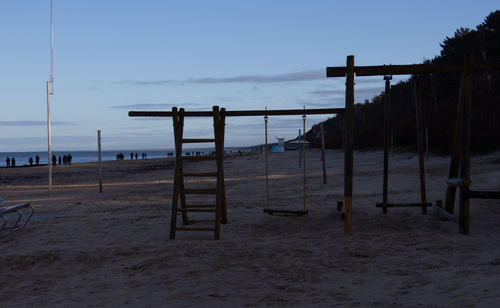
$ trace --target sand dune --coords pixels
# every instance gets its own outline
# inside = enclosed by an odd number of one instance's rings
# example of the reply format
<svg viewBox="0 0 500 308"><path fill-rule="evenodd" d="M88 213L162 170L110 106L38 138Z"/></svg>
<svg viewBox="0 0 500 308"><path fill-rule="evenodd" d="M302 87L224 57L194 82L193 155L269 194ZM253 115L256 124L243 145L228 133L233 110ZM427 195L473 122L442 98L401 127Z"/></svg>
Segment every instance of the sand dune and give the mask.
<svg viewBox="0 0 500 308"><path fill-rule="evenodd" d="M382 152L354 153L353 235L343 235L343 224L336 211L336 203L343 198L343 152L330 150L327 155L328 184L323 184L319 150L309 150L307 157L307 217L274 217L261 212L265 202L264 159L256 154L229 156L225 161L226 184L229 224L222 226L221 241L212 241L213 233L179 233L175 242L168 239L174 160L162 159L105 162L103 194L98 192L96 163L57 166L54 171L54 193L48 194L46 184L47 169L43 167L0 169L0 194L9 204L30 201L37 210L27 228L0 239L0 307L31 306L63 307L128 305L141 307L176 306L359 306L392 307L409 306L497 306L500 301L500 201L472 200L471 205L471 235L460 235L456 224L439 220L431 213L423 216L419 208L390 209L386 215L374 205L382 199ZM302 209L302 172L298 167L298 151L270 155L270 206L279 208ZM389 202L415 202L419 200L417 158L411 154L399 153L390 158ZM472 158L472 188L498 189L500 185L499 153ZM428 200L444 199L449 160L445 157L432 157L426 164ZM191 162L185 169L213 171L214 162ZM189 185L214 185L213 180Z"/></svg>

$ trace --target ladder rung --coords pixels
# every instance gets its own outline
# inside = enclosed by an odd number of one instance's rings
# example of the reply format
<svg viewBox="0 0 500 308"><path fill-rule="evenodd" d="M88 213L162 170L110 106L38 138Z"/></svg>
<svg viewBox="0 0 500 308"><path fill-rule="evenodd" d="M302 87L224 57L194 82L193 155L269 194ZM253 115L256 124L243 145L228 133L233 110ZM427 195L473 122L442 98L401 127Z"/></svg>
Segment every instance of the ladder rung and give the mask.
<svg viewBox="0 0 500 308"><path fill-rule="evenodd" d="M181 191L181 194L216 194L217 189L186 189Z"/></svg>
<svg viewBox="0 0 500 308"><path fill-rule="evenodd" d="M204 143L215 142L218 140L216 139L207 139L203 138L199 139L194 139L195 138L191 139L182 139L182 142L185 143Z"/></svg>
<svg viewBox="0 0 500 308"><path fill-rule="evenodd" d="M212 218L212 220L207 219L201 220L191 220L192 219L188 220L188 223L191 224L193 224L208 223L213 224L215 222Z"/></svg>
<svg viewBox="0 0 500 308"><path fill-rule="evenodd" d="M179 231L215 231L215 228L211 227L176 227L176 230Z"/></svg>
<svg viewBox="0 0 500 308"><path fill-rule="evenodd" d="M185 208L216 208L216 205L212 204L202 204L198 205L185 205Z"/></svg>
<svg viewBox="0 0 500 308"><path fill-rule="evenodd" d="M206 173L183 173L182 176L187 177L216 177L218 175L217 172L208 172Z"/></svg>
<svg viewBox="0 0 500 308"><path fill-rule="evenodd" d="M197 208L191 207L193 208L178 208L177 211L182 212L216 212L216 209L214 208Z"/></svg>
<svg viewBox="0 0 500 308"><path fill-rule="evenodd" d="M212 160L216 159L216 156L214 155L211 155L207 156L181 156L180 158L183 160Z"/></svg>

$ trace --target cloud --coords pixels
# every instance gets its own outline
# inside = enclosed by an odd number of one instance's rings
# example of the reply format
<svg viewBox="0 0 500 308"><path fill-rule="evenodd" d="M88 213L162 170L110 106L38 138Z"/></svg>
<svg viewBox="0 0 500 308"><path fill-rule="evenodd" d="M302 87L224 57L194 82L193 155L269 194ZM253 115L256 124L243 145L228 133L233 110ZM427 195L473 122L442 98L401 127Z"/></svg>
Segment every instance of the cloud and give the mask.
<svg viewBox="0 0 500 308"><path fill-rule="evenodd" d="M151 80L147 81L141 80L126 80L115 82L121 84L128 84L141 86L148 85L159 85L182 84L211 84L234 83L272 83L295 82L318 80L326 79L324 70L306 70L302 71L282 74L272 75L245 75L220 78L210 77L196 78L192 78L185 80Z"/></svg>
<svg viewBox="0 0 500 308"><path fill-rule="evenodd" d="M170 109L175 106L177 105L173 104L167 104L163 103L161 104L136 104L122 105L118 105L112 106L109 108L118 109L126 109L130 110L137 109L147 110L150 109Z"/></svg>
<svg viewBox="0 0 500 308"><path fill-rule="evenodd" d="M143 104L139 104L119 105L112 106L109 108L116 109L138 110L171 110L173 106L174 107L179 105L186 106L198 106L202 104L194 103L165 104L167 103L150 104L145 103Z"/></svg>
<svg viewBox="0 0 500 308"><path fill-rule="evenodd" d="M27 120L29 121L0 121L0 126L46 126L48 122L44 121L31 121ZM73 123L61 121L51 121L51 125L60 126L74 125L73 124Z"/></svg>

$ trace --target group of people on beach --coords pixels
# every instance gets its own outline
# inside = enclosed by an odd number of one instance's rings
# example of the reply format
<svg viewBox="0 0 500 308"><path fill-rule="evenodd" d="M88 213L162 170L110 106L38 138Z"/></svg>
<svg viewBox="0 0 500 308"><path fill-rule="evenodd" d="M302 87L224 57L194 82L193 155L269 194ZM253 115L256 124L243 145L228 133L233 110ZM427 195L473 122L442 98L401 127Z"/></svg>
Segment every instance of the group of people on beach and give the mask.
<svg viewBox="0 0 500 308"><path fill-rule="evenodd" d="M54 167L58 164L57 163L60 165L62 164L67 165L71 165L72 163L72 158L71 154L63 155L63 157L62 157L59 155L58 159L53 153L52 158L52 164Z"/></svg>
<svg viewBox="0 0 500 308"><path fill-rule="evenodd" d="M124 160L125 156L123 153L120 153L116 155L116 160ZM130 154L130 159L133 160L135 156L135 160L139 159L138 158L138 153L135 153L135 155L132 151ZM147 158L147 154L145 153L141 153L142 160Z"/></svg>
<svg viewBox="0 0 500 308"><path fill-rule="evenodd" d="M72 163L72 158L71 154L63 155L61 158L60 154L57 158L55 154L53 154L52 157L52 165L55 166L58 164L71 165ZM15 157L6 157L6 167L16 167L16 162ZM36 166L40 165L40 159L39 155L36 155L34 160L33 157L29 157L29 166L33 166L34 162Z"/></svg>
<svg viewBox="0 0 500 308"><path fill-rule="evenodd" d="M16 167L16 162L15 157L9 158L11 157L6 157L6 167ZM36 165L40 165L39 164L40 159L38 155L36 155ZM33 158L31 157L30 156L29 161L30 166L34 165L33 164Z"/></svg>

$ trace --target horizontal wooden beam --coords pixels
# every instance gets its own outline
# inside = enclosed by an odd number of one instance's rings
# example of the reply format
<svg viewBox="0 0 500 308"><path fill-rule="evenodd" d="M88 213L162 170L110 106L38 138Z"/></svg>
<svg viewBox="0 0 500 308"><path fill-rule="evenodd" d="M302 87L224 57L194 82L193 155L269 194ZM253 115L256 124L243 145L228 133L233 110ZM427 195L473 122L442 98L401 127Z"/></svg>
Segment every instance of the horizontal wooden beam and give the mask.
<svg viewBox="0 0 500 308"><path fill-rule="evenodd" d="M462 72L464 67L462 64L456 65L423 64L414 64L412 65L392 65L370 66L356 66L354 69L356 76L371 76L394 75L405 75L422 74L435 73L458 72ZM496 62L492 63L482 63L473 65L473 70L477 71L492 70L500 70L500 62ZM346 76L346 67L327 67L326 72L327 77L341 77Z"/></svg>
<svg viewBox="0 0 500 308"><path fill-rule="evenodd" d="M431 207L432 205L432 203L423 203L425 204L419 203L376 203L376 207L417 207L423 207L421 206Z"/></svg>
<svg viewBox="0 0 500 308"><path fill-rule="evenodd" d="M500 191L469 191L469 198L486 199L500 199Z"/></svg>
<svg viewBox="0 0 500 308"><path fill-rule="evenodd" d="M223 113L226 117L239 116L274 116L297 115L332 114L341 114L345 113L345 108L324 108L320 109L299 109L277 110L244 110L226 111ZM173 115L171 111L129 111L129 117L170 117ZM185 111L183 113L184 117L213 117L213 111Z"/></svg>

